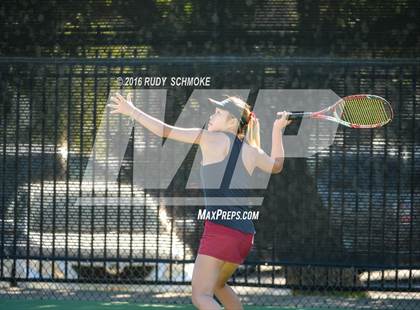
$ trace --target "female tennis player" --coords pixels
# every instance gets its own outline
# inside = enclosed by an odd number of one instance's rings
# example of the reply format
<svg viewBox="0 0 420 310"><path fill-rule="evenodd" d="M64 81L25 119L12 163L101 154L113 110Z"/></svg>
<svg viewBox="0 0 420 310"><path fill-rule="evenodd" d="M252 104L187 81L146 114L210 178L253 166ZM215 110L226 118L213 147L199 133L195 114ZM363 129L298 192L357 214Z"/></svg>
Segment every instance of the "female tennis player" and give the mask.
<svg viewBox="0 0 420 310"><path fill-rule="evenodd" d="M201 176L205 197L207 196L206 187L212 187L213 180L221 180L220 173L224 174L218 197L222 196L227 198L228 186L222 185L226 180L226 173L232 173L236 165L236 161L242 149L242 155L235 173L239 167L240 179L250 179L256 167L268 173L278 173L282 170L284 159L284 152L282 140L282 131L290 122L287 118L287 112L277 112L278 117L274 122L272 132L272 144L271 155L266 154L260 147L259 123L254 113L250 111L250 106L240 98L233 96L221 101L209 99L210 103L215 106L215 111L210 117L206 129L198 128L182 128L169 125L147 114L133 105L130 95L125 98L117 93L112 98L109 107L115 109L110 113L120 113L130 117L155 134L182 142L198 144L202 153ZM253 245L255 230L252 220L242 218L241 214L248 211L248 206L235 205L221 206L211 206L206 204L206 211L213 211L217 209L235 212L240 215L230 219L223 219L217 218L205 221L204 229L194 267L192 279L192 302L199 309L206 310L221 309L218 303L212 296L216 295L225 308L237 310L243 308L239 298L227 282L239 265L243 263Z"/></svg>

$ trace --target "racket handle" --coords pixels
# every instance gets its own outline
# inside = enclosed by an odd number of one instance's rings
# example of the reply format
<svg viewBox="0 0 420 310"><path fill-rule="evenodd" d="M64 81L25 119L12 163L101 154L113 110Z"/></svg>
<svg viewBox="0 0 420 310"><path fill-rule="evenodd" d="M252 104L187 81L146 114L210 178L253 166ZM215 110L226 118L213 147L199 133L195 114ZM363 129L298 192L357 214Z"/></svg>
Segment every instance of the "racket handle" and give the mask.
<svg viewBox="0 0 420 310"><path fill-rule="evenodd" d="M288 120L298 120L304 118L309 117L311 116L311 112L295 111L291 111L288 117Z"/></svg>

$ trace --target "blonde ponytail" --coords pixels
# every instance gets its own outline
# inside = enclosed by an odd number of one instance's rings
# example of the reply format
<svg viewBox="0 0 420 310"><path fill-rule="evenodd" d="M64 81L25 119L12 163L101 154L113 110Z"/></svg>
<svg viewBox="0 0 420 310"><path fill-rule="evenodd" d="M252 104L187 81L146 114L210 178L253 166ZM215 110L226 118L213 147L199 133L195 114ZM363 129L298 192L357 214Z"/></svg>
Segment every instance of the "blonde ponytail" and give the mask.
<svg viewBox="0 0 420 310"><path fill-rule="evenodd" d="M260 142L260 127L259 122L254 113L250 109L252 107L240 98L235 96L231 96L227 98L229 98L238 108L242 109L242 115L239 121L237 136L245 140L248 144L261 149ZM235 118L234 116L231 117Z"/></svg>
<svg viewBox="0 0 420 310"><path fill-rule="evenodd" d="M245 139L247 143L254 146L258 148L260 148L260 128L258 119L253 115L252 115L246 127L246 130Z"/></svg>

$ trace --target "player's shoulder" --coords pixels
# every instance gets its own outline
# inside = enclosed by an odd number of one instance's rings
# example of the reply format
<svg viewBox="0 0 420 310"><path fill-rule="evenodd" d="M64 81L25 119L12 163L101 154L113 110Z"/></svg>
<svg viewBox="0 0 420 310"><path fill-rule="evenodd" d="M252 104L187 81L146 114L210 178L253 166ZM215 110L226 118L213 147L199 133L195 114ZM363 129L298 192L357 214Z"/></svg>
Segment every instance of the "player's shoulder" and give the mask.
<svg viewBox="0 0 420 310"><path fill-rule="evenodd" d="M266 153L260 148L254 145L252 145L244 141L243 146L243 148L247 154L249 156L254 159L258 156Z"/></svg>
<svg viewBox="0 0 420 310"><path fill-rule="evenodd" d="M228 134L225 133L220 131L209 131L205 129L203 129L200 141L200 145L203 147L220 147L229 143L229 138Z"/></svg>

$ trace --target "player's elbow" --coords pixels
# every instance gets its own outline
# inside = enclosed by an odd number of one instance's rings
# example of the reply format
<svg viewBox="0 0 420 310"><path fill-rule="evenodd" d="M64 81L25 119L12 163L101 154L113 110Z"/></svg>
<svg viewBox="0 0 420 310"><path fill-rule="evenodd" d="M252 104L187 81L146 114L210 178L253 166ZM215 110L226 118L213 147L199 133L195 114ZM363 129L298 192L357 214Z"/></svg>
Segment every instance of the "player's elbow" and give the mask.
<svg viewBox="0 0 420 310"><path fill-rule="evenodd" d="M274 164L272 168L272 172L270 173L275 174L276 174L280 173L283 169L283 161L281 161L277 159L276 159Z"/></svg>
<svg viewBox="0 0 420 310"><path fill-rule="evenodd" d="M163 138L167 138L170 137L171 133L173 136L172 129L172 128L165 123L163 126L162 130L159 130L159 131L158 135Z"/></svg>
<svg viewBox="0 0 420 310"><path fill-rule="evenodd" d="M280 173L283 169L283 166L282 165L278 167L273 167L272 172L270 173L275 174L276 174Z"/></svg>

